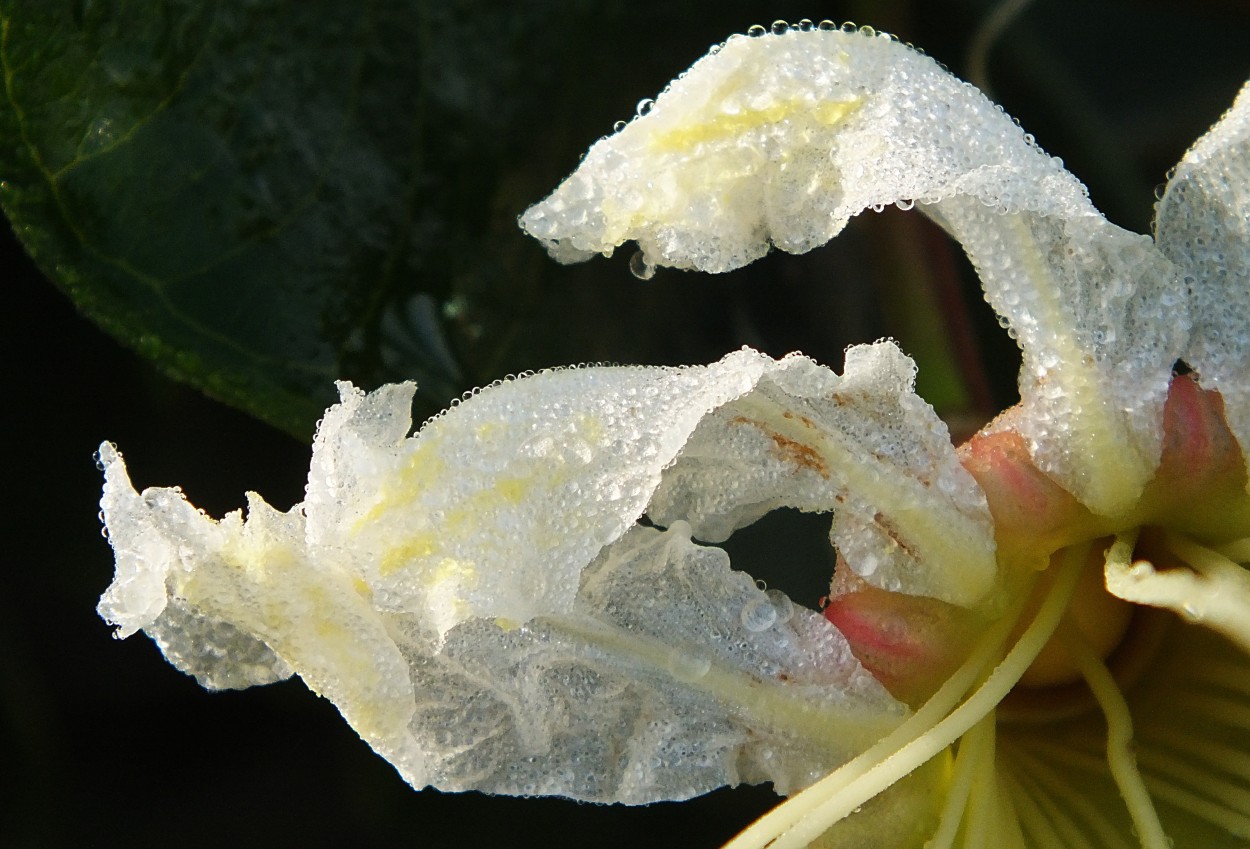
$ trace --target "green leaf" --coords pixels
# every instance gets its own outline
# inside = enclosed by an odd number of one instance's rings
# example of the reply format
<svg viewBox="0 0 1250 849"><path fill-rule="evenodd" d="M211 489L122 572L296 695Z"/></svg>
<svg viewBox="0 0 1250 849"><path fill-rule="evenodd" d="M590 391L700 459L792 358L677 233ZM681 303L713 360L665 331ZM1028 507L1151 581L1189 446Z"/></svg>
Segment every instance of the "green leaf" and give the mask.
<svg viewBox="0 0 1250 849"><path fill-rule="evenodd" d="M493 316L473 309L475 298L521 277L514 305L531 302L542 275L513 275L508 251L482 249L494 233L513 228L514 215L497 195L511 163L504 151L531 96L513 97L521 88L543 84L543 70L518 81L518 69L552 46L540 16L511 13L486 20L471 2L206 2L198 0L27 2L0 3L5 108L0 111L0 202L36 262L97 322L170 372L293 433L306 435L333 394L332 380L347 377L365 385L416 377L422 389L418 413L431 413L478 379L507 344L518 310Z"/></svg>

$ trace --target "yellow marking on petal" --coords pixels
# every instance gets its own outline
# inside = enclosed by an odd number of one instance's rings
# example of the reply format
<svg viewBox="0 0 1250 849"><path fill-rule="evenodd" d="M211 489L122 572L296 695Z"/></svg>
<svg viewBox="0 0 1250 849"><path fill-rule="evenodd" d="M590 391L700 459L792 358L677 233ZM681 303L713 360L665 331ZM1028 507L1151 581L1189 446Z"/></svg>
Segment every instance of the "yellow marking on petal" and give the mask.
<svg viewBox="0 0 1250 849"><path fill-rule="evenodd" d="M379 562L379 575L385 577L395 573L400 569L409 565L414 561L430 556L437 548L437 538L433 532L426 531L415 535L404 542L389 549L384 553Z"/></svg>
<svg viewBox="0 0 1250 849"><path fill-rule="evenodd" d="M410 504L424 491L433 488L437 479L447 471L446 463L434 450L436 442L434 437L427 437L415 443L403 465L391 479L387 480L379 491L375 503L352 523L349 533L354 535L392 509Z"/></svg>
<svg viewBox="0 0 1250 849"><path fill-rule="evenodd" d="M813 105L802 99L794 98L778 102L761 109L745 110L736 113L720 112L703 121L684 124L669 130L655 133L647 142L651 150L660 153L681 153L703 144L733 138L760 127L781 122L795 116L812 118L819 124L829 127L837 125L859 108L863 99L855 98L845 101L824 101Z"/></svg>
<svg viewBox="0 0 1250 849"><path fill-rule="evenodd" d="M504 501L510 504L520 504L525 500L531 489L530 482L519 478L499 479L495 485L495 490Z"/></svg>
<svg viewBox="0 0 1250 849"><path fill-rule="evenodd" d="M506 632L514 631L521 627L521 623L516 620L504 617L497 617L494 621L498 628Z"/></svg>

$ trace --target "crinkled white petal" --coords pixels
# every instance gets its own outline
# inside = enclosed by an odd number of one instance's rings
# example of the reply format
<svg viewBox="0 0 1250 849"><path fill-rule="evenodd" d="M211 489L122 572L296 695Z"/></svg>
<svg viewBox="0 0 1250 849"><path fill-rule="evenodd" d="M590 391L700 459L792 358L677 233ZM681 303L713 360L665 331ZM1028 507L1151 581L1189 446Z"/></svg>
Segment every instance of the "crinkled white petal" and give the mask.
<svg viewBox="0 0 1250 849"><path fill-rule="evenodd" d="M379 608L421 615L436 640L461 621L480 616L518 622L571 609L580 572L602 547L622 535L643 512L662 475L705 413L749 391L776 362L744 348L707 367L675 368L624 367L560 369L489 387L425 425L416 437L404 438L413 386L389 387L368 395L341 383L342 402L327 412L316 437L305 506L311 544L330 549L368 584Z"/></svg>
<svg viewBox="0 0 1250 849"><path fill-rule="evenodd" d="M1178 165L1157 210L1156 234L1159 246L1183 271L1193 319L1193 334L1184 353L1185 361L1197 371L1204 387L1219 390L1224 399L1227 420L1245 455L1250 456L1250 277L1250 83L1246 84L1225 116L1189 150Z"/></svg>
<svg viewBox="0 0 1250 849"><path fill-rule="evenodd" d="M1114 514L1128 508L1153 473L1161 445L1159 422L1171 369L1189 328L1174 269L1149 241L1108 224L1089 202L1083 186L984 96L911 48L883 36L820 30L731 39L668 86L647 114L592 147L577 170L552 195L523 214L520 224L563 262L584 259L633 239L651 263L724 272L765 254L772 244L791 252L807 251L839 233L853 214L893 203L919 206L960 240L982 275L989 301L1007 320L1027 355L1021 381L1028 437L1037 462L1096 512ZM1104 461L1096 474L1088 474L1090 455Z"/></svg>
<svg viewBox="0 0 1250 849"><path fill-rule="evenodd" d="M785 366L743 350L710 367L683 369L601 368L557 371L488 388L406 438L412 386L387 387L368 395L343 384L343 401L327 412L317 437L306 503L281 514L250 495L248 511L213 520L191 506L177 489L133 490L115 449L101 447L107 482L102 505L118 571L99 608L123 635L142 628L154 636L171 661L209 686L247 686L295 673L338 706L351 725L413 785L638 803L687 796L741 781L772 781L783 791L808 783L882 735L906 712L855 660L844 638L820 616L760 590L718 550L696 546L684 521L663 532L634 526L666 468L707 413L753 389L764 375Z"/></svg>
<svg viewBox="0 0 1250 849"><path fill-rule="evenodd" d="M845 561L865 580L884 589L935 598L961 605L973 605L993 587L996 572L994 532L984 493L958 461L945 425L914 390L915 364L889 341L849 348L843 377L802 357L788 357L779 370L764 377L754 391L706 416L664 479L648 511L662 525L677 517L690 521L698 538L718 542L771 510L784 506L817 512L834 512L833 539Z"/></svg>

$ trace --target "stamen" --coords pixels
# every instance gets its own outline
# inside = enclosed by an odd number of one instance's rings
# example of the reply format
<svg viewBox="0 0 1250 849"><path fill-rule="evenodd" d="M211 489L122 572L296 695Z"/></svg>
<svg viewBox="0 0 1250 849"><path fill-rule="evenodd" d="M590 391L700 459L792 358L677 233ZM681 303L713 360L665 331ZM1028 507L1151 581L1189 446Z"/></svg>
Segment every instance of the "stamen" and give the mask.
<svg viewBox="0 0 1250 849"><path fill-rule="evenodd" d="M1164 833L1156 810L1137 767L1133 750L1131 713L1115 680L1103 662L1089 647L1075 628L1066 625L1059 628L1059 636L1090 688L1106 719L1108 728L1106 754L1112 776L1120 791L1144 849L1171 849L1171 842Z"/></svg>
<svg viewBox="0 0 1250 849"><path fill-rule="evenodd" d="M951 783L935 834L926 845L926 849L950 849L954 843L972 792L974 778L984 766L985 756L988 750L992 754L992 747L995 719L992 711L960 741ZM991 756L990 770L993 765Z"/></svg>
<svg viewBox="0 0 1250 849"><path fill-rule="evenodd" d="M996 707L1023 675L1055 631L1067 607L1089 551L1089 544L1074 546L1065 551L1060 565L1044 577L1043 600L1032 622L996 668L964 702L939 721L934 720L949 710L949 704L956 681L966 689L998 653L984 651L989 646L999 647L1020 615L1004 617L990 634L997 638L983 642L970 660L917 713L879 743L763 817L730 842L724 849L760 849L766 845L778 849L800 849L855 809L953 744Z"/></svg>
<svg viewBox="0 0 1250 849"><path fill-rule="evenodd" d="M1224 635L1244 651L1250 652L1250 573L1232 559L1181 536L1169 534L1166 541L1167 548L1190 567L1157 571L1150 562L1139 560L1128 567L1122 559L1107 558L1105 572L1108 591L1127 601L1173 610L1190 621L1199 622Z"/></svg>
<svg viewBox="0 0 1250 849"><path fill-rule="evenodd" d="M997 796L996 765L996 726L995 711L991 710L977 727L986 727L983 736L987 739L978 746L983 750L979 754L968 810L968 821L966 826L964 843L966 847L981 847L991 845L989 837L997 827L1000 814Z"/></svg>

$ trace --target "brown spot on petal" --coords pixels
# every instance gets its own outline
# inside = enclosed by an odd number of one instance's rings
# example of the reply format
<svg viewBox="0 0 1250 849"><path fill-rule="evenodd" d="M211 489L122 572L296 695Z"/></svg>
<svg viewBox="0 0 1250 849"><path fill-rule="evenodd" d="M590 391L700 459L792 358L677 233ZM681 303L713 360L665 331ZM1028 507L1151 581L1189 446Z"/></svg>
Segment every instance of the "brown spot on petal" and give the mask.
<svg viewBox="0 0 1250 849"><path fill-rule="evenodd" d="M778 456L783 460L798 467L808 469L815 472L825 479L829 478L828 467L823 457L811 446L782 435L760 422L740 416L731 419L731 423L748 424L759 429L773 441ZM803 418L804 423L811 426L810 420ZM793 415L787 412L787 416Z"/></svg>

